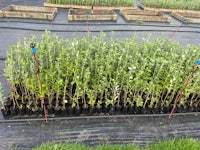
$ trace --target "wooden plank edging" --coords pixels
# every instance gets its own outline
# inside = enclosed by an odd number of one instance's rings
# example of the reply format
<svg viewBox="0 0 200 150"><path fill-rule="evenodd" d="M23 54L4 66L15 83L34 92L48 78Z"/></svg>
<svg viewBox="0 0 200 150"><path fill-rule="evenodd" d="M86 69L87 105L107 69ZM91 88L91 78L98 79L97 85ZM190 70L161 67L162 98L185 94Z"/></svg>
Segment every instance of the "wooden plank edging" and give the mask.
<svg viewBox="0 0 200 150"><path fill-rule="evenodd" d="M27 18L42 19L53 20L57 12L57 8L48 8L44 7L30 6L14 5L10 5L4 8L0 11L0 17L8 17L23 18ZM13 10L15 11L12 11Z"/></svg>
<svg viewBox="0 0 200 150"><path fill-rule="evenodd" d="M198 16L199 16L199 17L192 18L195 16L195 14L191 15L191 17L189 15L189 14L184 15L184 13L174 12L170 14L172 15L172 16L177 19L181 21L181 20L185 20L186 22L184 23L200 23L200 16L199 15L200 15L200 11L197 15ZM191 18L187 18L189 17L190 17Z"/></svg>
<svg viewBox="0 0 200 150"><path fill-rule="evenodd" d="M115 21L117 20L117 16L113 10L104 10L106 11L101 10L91 9L69 9L68 15L68 19L69 21L80 20L78 21L83 20L110 20ZM106 14L102 14L102 13L103 12ZM103 11L100 12L98 11ZM88 16L87 14L88 12Z"/></svg>
<svg viewBox="0 0 200 150"><path fill-rule="evenodd" d="M128 21L142 21L157 22L171 22L171 17L167 17L166 15L161 12L157 11L141 10L134 10L134 9L132 10L128 9L130 10L122 9L124 10L120 10L120 14Z"/></svg>
<svg viewBox="0 0 200 150"><path fill-rule="evenodd" d="M44 6L47 7L61 8L70 8L68 9L73 8L87 9L92 9L92 6L86 6L74 5L70 5L58 4L44 3Z"/></svg>

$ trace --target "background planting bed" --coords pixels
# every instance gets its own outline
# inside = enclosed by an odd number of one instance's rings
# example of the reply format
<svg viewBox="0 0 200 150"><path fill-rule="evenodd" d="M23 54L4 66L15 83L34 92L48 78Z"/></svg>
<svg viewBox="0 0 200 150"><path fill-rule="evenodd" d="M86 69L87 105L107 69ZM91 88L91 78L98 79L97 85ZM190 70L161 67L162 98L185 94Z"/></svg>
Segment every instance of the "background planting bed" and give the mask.
<svg viewBox="0 0 200 150"><path fill-rule="evenodd" d="M172 18L168 17L161 12L155 11L140 10L132 9L122 9L121 11L120 9L120 13L127 21L136 20L145 21L160 22L170 22Z"/></svg>
<svg viewBox="0 0 200 150"><path fill-rule="evenodd" d="M100 6L90 6L76 5L70 5L62 4L58 4L44 3L45 8L46 7L61 8L76 9L93 9L91 8L96 9L103 10L101 9L106 10L104 9L115 10L126 9L130 8L128 9L136 8L136 6L124 7L114 7Z"/></svg>
<svg viewBox="0 0 200 150"><path fill-rule="evenodd" d="M4 8L0 11L1 17L6 17L23 18L27 18L42 19L53 20L57 12L57 8L38 7L34 6L26 6L14 5L10 5Z"/></svg>
<svg viewBox="0 0 200 150"><path fill-rule="evenodd" d="M69 9L68 15L68 19L69 21L78 20L111 20L115 21L117 20L117 16L114 11L110 10L106 10L105 8L105 10L89 9Z"/></svg>
<svg viewBox="0 0 200 150"><path fill-rule="evenodd" d="M161 8L155 8L147 7L141 4L136 5L140 8L144 9L142 10L151 11L156 11L169 13L172 12L184 12L187 10L183 9L175 9ZM195 12L197 11L188 10L188 11Z"/></svg>
<svg viewBox="0 0 200 150"><path fill-rule="evenodd" d="M177 1L171 0L162 1L160 0L143 0L138 6L146 10L156 10L166 12L173 12L179 10L177 11L188 10L192 10L199 11L200 9L200 1L198 0L187 0L189 1L183 0L175 0Z"/></svg>
<svg viewBox="0 0 200 150"><path fill-rule="evenodd" d="M200 12L194 12L186 11L184 12L173 12L171 15L177 19L180 20L185 20L187 24L188 23L200 23Z"/></svg>
<svg viewBox="0 0 200 150"><path fill-rule="evenodd" d="M135 4L134 0L122 0L118 1L114 0L96 0L90 1L92 0L87 0L81 1L83 0L78 1L74 1L68 0L63 1L47 0L47 3L44 3L44 6L53 7L67 8L71 8L92 9L90 8L99 9L113 9L117 10L127 8L132 8L136 7L133 5Z"/></svg>

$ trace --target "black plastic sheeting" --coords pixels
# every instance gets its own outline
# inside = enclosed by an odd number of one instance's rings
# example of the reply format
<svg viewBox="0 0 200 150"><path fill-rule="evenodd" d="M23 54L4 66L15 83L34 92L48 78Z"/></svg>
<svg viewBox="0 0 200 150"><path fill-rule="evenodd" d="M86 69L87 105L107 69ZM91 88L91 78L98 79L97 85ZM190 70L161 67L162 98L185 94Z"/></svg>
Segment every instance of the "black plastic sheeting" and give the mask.
<svg viewBox="0 0 200 150"><path fill-rule="evenodd" d="M4 120L0 112L0 150L6 150L12 147L18 146L19 150L28 149L48 141L54 141L59 142L63 141L70 142L82 142L89 145L93 145L105 143L116 143L144 145L158 140L174 138L189 137L199 140L200 138L200 114L176 114L170 122L167 118L167 115L161 115L115 116L101 116L66 118L51 118L48 124L45 123L44 119L24 120ZM54 21L31 19L0 18L0 82L2 82L4 87L4 94L6 98L9 91L9 87L3 75L3 69L6 57L6 52L9 48L9 45L16 44L19 39L29 38L32 35L40 36L44 30L49 30L64 38L72 38L75 34L80 38L87 35L87 27L85 21L78 21L68 22L67 17L68 9L59 9ZM104 30L109 38L114 33L115 38L123 40L127 38L132 38L135 33L137 33L139 42L150 34L152 34L152 40L153 40L162 35L170 38L177 28L178 21L173 18L171 23L151 23L145 22L141 25L139 25L135 22L127 22L120 16L117 10L118 18L117 22L111 21L89 21L89 30L91 35L99 36L100 32ZM196 24L190 24L182 26L173 39L184 45L191 44L199 45L200 38L199 34L200 30L200 25ZM11 4L20 5L39 6L43 6L43 0L0 0L0 7L4 7Z"/></svg>
<svg viewBox="0 0 200 150"><path fill-rule="evenodd" d="M6 150L12 147L18 147L19 150L28 149L35 147L40 144L50 141L57 142L66 142L75 143L77 142L86 144L92 146L99 144L104 144L108 143L117 144L134 144L142 146L160 140L165 140L173 138L182 138L189 137L200 141L200 112L195 114L182 114L173 116L173 120L168 120L167 115L148 115L116 116L99 116L68 118L62 118L52 119L46 124L44 120L40 119L36 120L8 120L0 121L0 150Z"/></svg>
<svg viewBox="0 0 200 150"><path fill-rule="evenodd" d="M0 7L6 7L6 6L14 4L15 5L24 5L27 6L25 5L30 6L43 6L43 3L47 1L45 0L0 0L1 4Z"/></svg>

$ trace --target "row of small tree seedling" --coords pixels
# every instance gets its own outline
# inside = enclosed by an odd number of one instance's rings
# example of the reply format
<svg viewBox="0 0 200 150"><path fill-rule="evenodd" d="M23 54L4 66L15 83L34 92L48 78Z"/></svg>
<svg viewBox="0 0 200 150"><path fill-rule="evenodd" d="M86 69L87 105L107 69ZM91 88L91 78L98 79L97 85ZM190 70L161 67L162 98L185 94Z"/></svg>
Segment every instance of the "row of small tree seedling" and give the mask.
<svg viewBox="0 0 200 150"><path fill-rule="evenodd" d="M48 3L57 4L73 5L91 6L106 6L115 7L115 6L119 7L123 6L121 7L127 6L125 7L130 7L134 5L135 4L134 0L47 0Z"/></svg>
<svg viewBox="0 0 200 150"><path fill-rule="evenodd" d="M179 9L194 10L199 11L200 9L200 1L198 0L165 0L167 1L159 0L143 0L142 3L143 4L147 7L159 8L174 9Z"/></svg>
<svg viewBox="0 0 200 150"><path fill-rule="evenodd" d="M179 43L170 41L164 37L160 37L154 41L148 38L139 43L136 34L132 39L120 40L115 39L114 35L108 38L103 32L99 37L92 37L89 35L80 39L75 36L73 39L63 39L56 35L49 32L45 32L36 44L40 68L39 70L43 84L43 92L48 108L59 109L65 110L68 104L72 107L89 106L101 107L102 104L116 106L134 105L137 107L151 108L160 107L169 107L174 101L183 84L193 67L196 59L200 58L199 52L200 48L194 45L183 47ZM7 57L4 71L7 79L10 85L10 91L9 98L13 103L14 107L21 109L22 105L33 110L37 110L41 102L41 95L37 77L37 71L35 67L35 61L32 55L29 45L37 39L33 36L32 38L19 41L17 45L11 46L7 53ZM200 77L198 74L194 74L193 78L184 93L184 97L181 100L180 104L194 106L199 106Z"/></svg>

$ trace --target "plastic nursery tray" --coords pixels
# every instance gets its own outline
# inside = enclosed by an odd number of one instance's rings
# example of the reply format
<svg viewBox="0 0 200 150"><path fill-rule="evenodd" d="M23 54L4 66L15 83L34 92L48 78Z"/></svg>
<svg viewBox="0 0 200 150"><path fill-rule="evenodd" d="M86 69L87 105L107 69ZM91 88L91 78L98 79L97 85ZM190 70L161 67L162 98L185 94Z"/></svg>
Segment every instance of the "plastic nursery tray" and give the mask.
<svg viewBox="0 0 200 150"><path fill-rule="evenodd" d="M6 17L23 18L27 18L42 19L53 20L57 12L57 8L38 7L32 6L28 6L14 5L10 5L4 8L0 11L0 17Z"/></svg>
<svg viewBox="0 0 200 150"><path fill-rule="evenodd" d="M78 20L111 20L115 21L117 20L117 16L114 11L105 9L100 10L96 9L69 9L68 18L69 21Z"/></svg>
<svg viewBox="0 0 200 150"><path fill-rule="evenodd" d="M187 24L188 23L200 23L200 12L198 11L194 12L196 11L189 11L185 10L184 12L173 12L171 15L177 19L180 20L185 20Z"/></svg>
<svg viewBox="0 0 200 150"><path fill-rule="evenodd" d="M157 11L139 10L133 9L122 9L121 11L120 9L120 14L128 21L136 20L139 21L146 21L161 22L169 22L171 21L171 17L166 16L166 15L161 12Z"/></svg>

